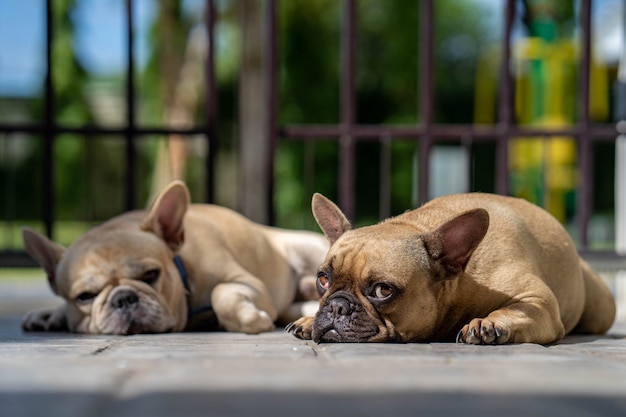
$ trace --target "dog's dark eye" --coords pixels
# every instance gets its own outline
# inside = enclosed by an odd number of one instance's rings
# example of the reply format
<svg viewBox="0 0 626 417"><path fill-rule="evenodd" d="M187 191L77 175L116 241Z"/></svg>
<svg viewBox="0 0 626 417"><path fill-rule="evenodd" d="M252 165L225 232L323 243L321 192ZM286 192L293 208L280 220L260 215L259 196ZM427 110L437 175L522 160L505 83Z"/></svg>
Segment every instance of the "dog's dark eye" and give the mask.
<svg viewBox="0 0 626 417"><path fill-rule="evenodd" d="M383 300L388 298L392 295L394 291L392 287L386 284L382 283L375 285L370 296L378 300Z"/></svg>
<svg viewBox="0 0 626 417"><path fill-rule="evenodd" d="M158 269L151 269L145 272L144 272L140 278L142 281L150 285L154 284L158 279L160 275L160 270Z"/></svg>
<svg viewBox="0 0 626 417"><path fill-rule="evenodd" d="M86 304L90 303L94 300L97 295L96 293L90 292L82 292L76 297L76 301L81 304Z"/></svg>
<svg viewBox="0 0 626 417"><path fill-rule="evenodd" d="M326 273L324 272L319 272L317 276L316 286L319 294L322 295L327 291L330 285L330 279Z"/></svg>

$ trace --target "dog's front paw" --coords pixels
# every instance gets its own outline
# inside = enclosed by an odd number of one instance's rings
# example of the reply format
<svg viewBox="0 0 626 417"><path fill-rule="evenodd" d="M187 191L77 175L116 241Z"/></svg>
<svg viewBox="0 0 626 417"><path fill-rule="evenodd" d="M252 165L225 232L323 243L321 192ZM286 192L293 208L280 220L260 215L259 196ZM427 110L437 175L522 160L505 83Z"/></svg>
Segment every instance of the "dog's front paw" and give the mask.
<svg viewBox="0 0 626 417"><path fill-rule="evenodd" d="M28 331L66 331L68 329L64 306L58 308L39 311L34 311L27 314L22 321L21 325L23 330Z"/></svg>
<svg viewBox="0 0 626 417"><path fill-rule="evenodd" d="M236 323L226 326L228 331L241 332L249 334L255 334L272 331L276 328L273 321L267 312L259 309L252 305L248 305L247 308L240 309L237 314L238 319Z"/></svg>
<svg viewBox="0 0 626 417"><path fill-rule="evenodd" d="M285 331L292 334L296 337L305 340L311 340L312 334L313 325L315 318L313 317L303 317L285 326Z"/></svg>
<svg viewBox="0 0 626 417"><path fill-rule="evenodd" d="M511 333L507 327L503 325L494 323L490 320L485 318L486 319L474 319L462 328L457 335L456 340L457 343L475 344L505 344L509 342Z"/></svg>

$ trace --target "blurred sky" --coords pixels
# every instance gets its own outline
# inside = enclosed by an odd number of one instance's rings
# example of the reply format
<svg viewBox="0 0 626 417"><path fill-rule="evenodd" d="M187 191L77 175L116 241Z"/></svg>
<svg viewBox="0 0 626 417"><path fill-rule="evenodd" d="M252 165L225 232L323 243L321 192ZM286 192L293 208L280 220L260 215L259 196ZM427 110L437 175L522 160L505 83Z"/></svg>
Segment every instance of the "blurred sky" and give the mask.
<svg viewBox="0 0 626 417"><path fill-rule="evenodd" d="M45 0L0 0L0 96L31 96L36 94L43 83L45 71ZM125 49L125 0L77 0L77 8L72 18L76 25L77 55L87 70L96 75L105 75L119 73L126 66ZM139 65L143 65L148 57L147 33L156 11L157 0L134 0L135 24L135 46ZM185 12L202 17L204 0L184 0Z"/></svg>
<svg viewBox="0 0 626 417"><path fill-rule="evenodd" d="M0 96L11 96L24 97L36 95L43 83L45 68L45 21L44 0L0 0ZM125 66L124 40L125 36L124 14L125 0L77 0L77 8L72 18L76 24L77 52L79 59L86 69L96 75L105 75L119 73ZM621 23L622 15L621 10L622 0L594 0L594 14L595 40L602 40L596 49L603 59L614 61L619 55L622 42ZM135 45L139 66L144 65L148 56L147 33L151 22L154 17L158 0L134 0L135 9L136 41ZM204 0L183 0L186 12L196 16L202 16ZM493 0L473 0L493 4Z"/></svg>

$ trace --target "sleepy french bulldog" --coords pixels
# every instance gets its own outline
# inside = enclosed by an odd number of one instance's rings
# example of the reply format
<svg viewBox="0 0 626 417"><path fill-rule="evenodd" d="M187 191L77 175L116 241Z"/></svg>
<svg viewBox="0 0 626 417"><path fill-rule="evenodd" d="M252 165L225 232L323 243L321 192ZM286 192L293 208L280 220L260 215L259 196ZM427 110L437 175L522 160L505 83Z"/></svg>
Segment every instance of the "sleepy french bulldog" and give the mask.
<svg viewBox="0 0 626 417"><path fill-rule="evenodd" d="M30 313L22 322L24 330L68 330L74 332L96 334L125 334L175 332L194 329L205 329L216 320L219 327L232 332L256 333L273 330L275 321L287 322L300 316L299 307L304 301L318 298L315 288L315 272L329 246L321 234L302 231L290 231L259 225L228 209L212 205L190 204L189 192L184 183L176 181L169 185L157 198L151 210L130 212L114 218L90 230L78 239L67 249L26 227L22 232L26 250L45 269L52 291L65 299L65 304L57 309Z"/></svg>
<svg viewBox="0 0 626 417"><path fill-rule="evenodd" d="M609 289L579 256L573 242L560 223L544 210L521 199L487 194L471 193L436 198L420 208L386 220L376 225L354 229L337 206L320 194L314 195L312 205L314 216L332 245L317 273L317 287L321 297L319 309L315 317L304 317L287 326L286 330L301 338L318 342L454 341L471 344L539 343L546 344L558 341L570 332L601 334L609 329L615 317L615 302Z"/></svg>

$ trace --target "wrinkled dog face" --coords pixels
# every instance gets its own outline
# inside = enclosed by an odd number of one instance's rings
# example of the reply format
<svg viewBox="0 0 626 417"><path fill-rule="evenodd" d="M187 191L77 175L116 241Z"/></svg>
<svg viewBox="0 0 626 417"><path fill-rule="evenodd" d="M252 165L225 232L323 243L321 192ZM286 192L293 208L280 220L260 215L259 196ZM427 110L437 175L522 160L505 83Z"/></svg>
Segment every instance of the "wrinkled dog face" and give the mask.
<svg viewBox="0 0 626 417"><path fill-rule="evenodd" d="M44 325L40 323L40 314L36 312L24 328L31 330L47 326L63 328L66 324L70 331L97 334L121 334L152 333L183 330L187 322L187 306L185 289L173 260L174 254L179 252L184 242L184 220L190 200L188 191L183 182L175 181L163 190L147 213L139 211L126 213L92 229L77 239L70 248L66 248L32 229L23 227L22 234L26 251L36 260L46 273L51 290L65 299L66 303L61 323L55 322L60 318L42 311Z"/></svg>
<svg viewBox="0 0 626 417"><path fill-rule="evenodd" d="M401 238L396 235L391 239L367 239L368 227L345 233L332 247L318 272L317 287L322 297L313 327L312 338L317 342L363 342L406 341L419 335L421 328L429 329L436 317L434 294L427 266L420 265L418 252L425 251L421 242L412 235ZM412 317L415 310L420 312L419 317ZM396 256L385 255L393 252Z"/></svg>
<svg viewBox="0 0 626 417"><path fill-rule="evenodd" d="M153 234L141 231L123 231L119 230L80 240L64 254L57 268L58 293L67 300L67 318L70 331L94 334L127 334L168 332L181 329L180 305L184 298L182 284L171 258L171 251Z"/></svg>

